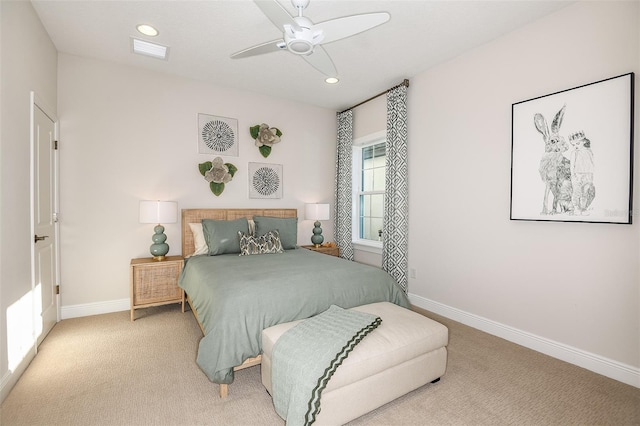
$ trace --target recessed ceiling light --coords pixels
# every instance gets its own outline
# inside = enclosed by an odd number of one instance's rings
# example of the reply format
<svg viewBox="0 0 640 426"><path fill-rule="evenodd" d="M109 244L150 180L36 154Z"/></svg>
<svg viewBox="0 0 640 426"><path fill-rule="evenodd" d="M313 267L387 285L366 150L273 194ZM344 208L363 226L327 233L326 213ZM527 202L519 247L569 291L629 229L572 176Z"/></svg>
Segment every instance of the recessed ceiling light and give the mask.
<svg viewBox="0 0 640 426"><path fill-rule="evenodd" d="M157 36L159 33L157 29L150 25L146 24L141 24L136 27L139 32L145 35L150 36Z"/></svg>
<svg viewBox="0 0 640 426"><path fill-rule="evenodd" d="M325 79L325 82L329 84L335 84L339 82L339 79L335 77L329 77Z"/></svg>
<svg viewBox="0 0 640 426"><path fill-rule="evenodd" d="M152 57L166 60L168 55L169 47L141 40L135 38L131 38L132 46L132 51L135 53Z"/></svg>

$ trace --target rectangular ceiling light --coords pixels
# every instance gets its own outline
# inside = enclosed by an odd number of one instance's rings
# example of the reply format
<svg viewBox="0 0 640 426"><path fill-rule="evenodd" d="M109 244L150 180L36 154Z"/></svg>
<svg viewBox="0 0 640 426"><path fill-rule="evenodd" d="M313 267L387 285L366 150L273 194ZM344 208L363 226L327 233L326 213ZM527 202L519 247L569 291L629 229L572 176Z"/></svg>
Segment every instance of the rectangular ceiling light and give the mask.
<svg viewBox="0 0 640 426"><path fill-rule="evenodd" d="M168 55L168 47L134 38L131 38L132 46L132 50L134 53L149 56L160 59L166 60Z"/></svg>

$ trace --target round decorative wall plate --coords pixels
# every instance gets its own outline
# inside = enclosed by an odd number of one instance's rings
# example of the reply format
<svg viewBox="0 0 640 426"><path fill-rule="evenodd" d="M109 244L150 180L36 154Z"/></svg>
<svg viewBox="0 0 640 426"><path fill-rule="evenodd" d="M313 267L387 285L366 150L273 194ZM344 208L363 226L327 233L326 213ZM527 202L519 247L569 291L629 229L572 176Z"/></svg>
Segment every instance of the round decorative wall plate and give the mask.
<svg viewBox="0 0 640 426"><path fill-rule="evenodd" d="M218 120L214 120L206 123L203 127L201 136L205 144L211 149L217 151L226 151L233 147L235 140L235 134L229 125L222 121Z"/></svg>
<svg viewBox="0 0 640 426"><path fill-rule="evenodd" d="M249 163L249 198L272 199L277 199L282 198L282 188L283 184L282 171L282 165L277 164L255 163Z"/></svg>
<svg viewBox="0 0 640 426"><path fill-rule="evenodd" d="M232 118L220 117L203 114L198 114L198 152L202 154L223 154L227 156L238 156L238 143L237 120Z"/></svg>

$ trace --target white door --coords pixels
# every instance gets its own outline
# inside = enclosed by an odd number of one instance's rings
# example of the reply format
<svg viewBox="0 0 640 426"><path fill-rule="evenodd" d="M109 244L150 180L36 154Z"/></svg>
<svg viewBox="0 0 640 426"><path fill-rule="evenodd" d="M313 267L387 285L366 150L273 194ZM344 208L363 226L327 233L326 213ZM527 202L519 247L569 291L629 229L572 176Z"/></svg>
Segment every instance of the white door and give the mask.
<svg viewBox="0 0 640 426"><path fill-rule="evenodd" d="M33 288L36 335L38 344L43 340L58 320L58 299L56 288L58 280L56 208L57 163L56 158L56 119L51 113L47 114L46 109L34 98L32 105L32 152L33 170L32 207L33 229L32 241L34 245L32 261L33 269Z"/></svg>

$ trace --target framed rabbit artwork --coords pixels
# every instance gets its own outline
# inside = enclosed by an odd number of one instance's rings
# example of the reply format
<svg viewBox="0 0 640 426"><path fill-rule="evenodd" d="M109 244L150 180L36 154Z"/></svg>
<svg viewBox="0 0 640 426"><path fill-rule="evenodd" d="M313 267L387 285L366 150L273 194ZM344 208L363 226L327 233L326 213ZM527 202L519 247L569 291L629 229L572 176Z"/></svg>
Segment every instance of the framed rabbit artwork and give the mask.
<svg viewBox="0 0 640 426"><path fill-rule="evenodd" d="M587 222L632 224L633 135L634 73L630 73L512 104L511 202L510 220L554 221L559 222Z"/></svg>

